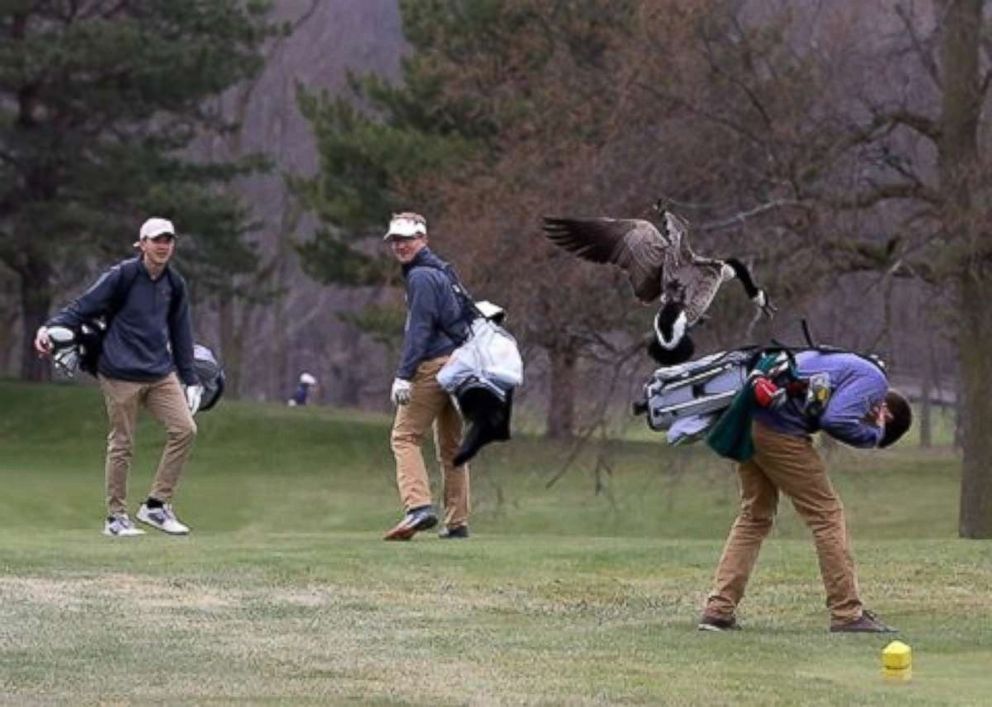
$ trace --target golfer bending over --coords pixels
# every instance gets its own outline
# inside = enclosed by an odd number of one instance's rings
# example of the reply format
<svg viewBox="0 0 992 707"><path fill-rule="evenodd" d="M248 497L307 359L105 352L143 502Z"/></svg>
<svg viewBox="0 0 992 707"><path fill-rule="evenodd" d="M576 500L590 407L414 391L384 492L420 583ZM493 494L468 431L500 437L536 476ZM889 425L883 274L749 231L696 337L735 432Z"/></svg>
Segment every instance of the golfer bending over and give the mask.
<svg viewBox="0 0 992 707"><path fill-rule="evenodd" d="M794 398L776 406L785 391L763 378L754 380L755 409L751 428L754 455L738 465L741 501L739 515L731 528L698 629L716 631L738 629L735 615L763 542L772 527L780 491L787 495L813 534L833 632L859 632L882 633L894 631L862 606L847 530L843 506L828 477L825 464L813 446L811 435L819 430L849 445L862 448L887 447L900 438L911 425L911 410L904 396L888 388L887 378L881 368L872 361L855 354L808 351L796 356L800 380L824 373L829 379L829 397L821 414L813 416Z"/></svg>

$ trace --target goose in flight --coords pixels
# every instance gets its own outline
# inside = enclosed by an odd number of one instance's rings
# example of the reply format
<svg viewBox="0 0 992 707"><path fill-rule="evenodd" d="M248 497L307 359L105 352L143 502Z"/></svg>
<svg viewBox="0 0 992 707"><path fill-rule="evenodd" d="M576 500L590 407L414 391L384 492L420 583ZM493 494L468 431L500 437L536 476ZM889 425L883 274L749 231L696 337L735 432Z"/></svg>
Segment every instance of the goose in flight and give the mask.
<svg viewBox="0 0 992 707"><path fill-rule="evenodd" d="M548 239L556 245L589 261L614 264L625 271L637 298L644 303L660 300L660 307L654 321L655 334L649 347L650 354L662 365L675 365L691 358L695 349L687 331L702 319L721 285L731 279L739 279L747 294L763 314L771 318L776 310L764 290L756 286L747 267L734 257L722 260L699 257L689 246L687 222L671 212L664 210L662 231L646 220L634 219L544 217L543 229Z"/></svg>

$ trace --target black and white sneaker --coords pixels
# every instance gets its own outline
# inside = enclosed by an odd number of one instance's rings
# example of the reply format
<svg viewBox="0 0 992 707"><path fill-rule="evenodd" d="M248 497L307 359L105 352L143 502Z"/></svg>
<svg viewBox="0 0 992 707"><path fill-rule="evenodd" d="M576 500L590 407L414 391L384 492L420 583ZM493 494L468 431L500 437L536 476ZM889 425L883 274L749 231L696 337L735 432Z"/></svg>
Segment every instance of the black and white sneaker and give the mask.
<svg viewBox="0 0 992 707"><path fill-rule="evenodd" d="M145 531L136 527L126 513L106 517L103 533L104 535L114 537L128 537L144 535Z"/></svg>
<svg viewBox="0 0 992 707"><path fill-rule="evenodd" d="M467 525L457 525L459 526L447 527L447 526L438 532L438 537L441 539L467 539L469 536L469 530Z"/></svg>
<svg viewBox="0 0 992 707"><path fill-rule="evenodd" d="M153 508L148 507L147 504L142 504L139 509L136 515L137 519L142 522L166 533L176 535L187 535L190 531L189 527L179 521L174 512L171 504L165 504L161 507Z"/></svg>

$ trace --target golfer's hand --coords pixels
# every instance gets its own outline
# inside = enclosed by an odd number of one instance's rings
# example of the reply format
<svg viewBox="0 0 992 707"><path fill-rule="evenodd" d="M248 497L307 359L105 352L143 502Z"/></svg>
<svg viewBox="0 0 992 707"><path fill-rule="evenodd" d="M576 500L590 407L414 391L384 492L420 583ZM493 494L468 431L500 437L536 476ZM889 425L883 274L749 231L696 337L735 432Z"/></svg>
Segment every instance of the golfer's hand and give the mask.
<svg viewBox="0 0 992 707"><path fill-rule="evenodd" d="M393 382L391 392L391 399L395 406L405 405L410 402L412 394L412 386L411 382L397 377Z"/></svg>
<svg viewBox="0 0 992 707"><path fill-rule="evenodd" d="M191 415L195 415L200 406L204 389L202 385L190 385L185 387L185 395L187 404L190 411Z"/></svg>
<svg viewBox="0 0 992 707"><path fill-rule="evenodd" d="M755 376L752 380L751 384L753 389L756 403L763 408L769 408L774 409L785 403L787 389L778 387L770 380L766 377L762 376Z"/></svg>
<svg viewBox="0 0 992 707"><path fill-rule="evenodd" d="M34 341L34 347L36 352L41 356L47 356L51 355L53 345L46 326L41 326L37 331Z"/></svg>

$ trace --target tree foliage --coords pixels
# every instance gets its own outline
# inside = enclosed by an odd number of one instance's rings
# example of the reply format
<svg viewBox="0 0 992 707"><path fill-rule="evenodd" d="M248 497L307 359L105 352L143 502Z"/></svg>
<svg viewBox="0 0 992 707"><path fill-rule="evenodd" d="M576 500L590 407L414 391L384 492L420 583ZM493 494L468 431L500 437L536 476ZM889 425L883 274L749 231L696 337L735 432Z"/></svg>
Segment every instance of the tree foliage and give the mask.
<svg viewBox="0 0 992 707"><path fill-rule="evenodd" d="M44 374L29 352L33 331L47 314L53 286L63 273L76 273L79 263L123 254L142 219L153 214L174 218L181 235L180 259L185 270L192 271L198 286L221 288L228 282L227 273L252 270L256 261L240 236L249 228L243 208L220 187L234 177L262 166L257 158L235 163L207 164L190 161L184 152L200 134L230 128L206 107L206 100L261 69L259 47L277 29L265 20L270 4L253 0L151 0L141 3L55 1L42 3L13 0L0 5L0 205L0 260L20 276L25 348L23 373L34 378Z"/></svg>
<svg viewBox="0 0 992 707"><path fill-rule="evenodd" d="M325 281L351 283L375 281L374 251L389 211L413 207L430 215L432 235L476 289L512 306L517 328L545 332L554 330L557 320L540 327L527 325L541 315L531 301L549 287L564 285L561 273L531 278L531 253L544 260L544 245L534 238L535 212L522 212L525 202L514 202L496 223L468 218L488 204L508 205L503 181L493 177L523 151L531 148L539 134L573 133L573 141L591 137L603 127L576 117L562 121L555 104L569 88L579 88L587 99L594 86L581 87L581 77L595 77L597 87L610 81L597 67L605 67L609 45L618 36L611 26L624 22L630 3L591 1L546 4L521 0L474 2L432 0L402 3L405 34L411 46L402 68L402 81L394 86L372 77L353 79L350 102L301 93L301 104L314 126L320 148L321 171L313 180L294 180L297 193L323 223L315 238L302 249L313 273ZM561 62L586 69L567 87L555 85L553 77L566 75ZM521 189L541 178L533 163L518 163ZM586 104L602 117L611 110L599 101ZM459 185L466 187L465 205L453 191ZM582 341L575 335L561 338L562 346ZM533 292L528 282L546 282L541 292ZM613 307L605 317L615 321L620 311ZM544 297L544 305L555 306L555 298ZM582 269L579 263L568 263L566 269ZM589 300L599 303L605 299L593 294ZM558 143L541 151L545 157ZM492 258L497 252L513 258ZM502 232L493 237L494 224ZM579 317L584 324L592 314ZM557 174L545 177L552 184Z"/></svg>
<svg viewBox="0 0 992 707"><path fill-rule="evenodd" d="M883 321L878 337L860 327L838 328L835 344L887 345L890 360L904 362L916 354L896 349L890 324L892 280L908 276L932 286L934 302L951 290L956 294L960 361L972 381L988 379L977 361L990 359L969 330L983 330L988 238L986 112L990 75L988 25L980 0L939 0L879 6L854 3L762 3L737 0L632 0L628 2L505 0L473 2L434 0L402 6L410 51L397 85L357 78L354 108L338 103L339 118L318 122L334 149L322 149L322 173L310 186L335 242L353 248L364 229L378 231L390 209L416 207L432 216L432 235L451 250L464 277L478 292L509 305L512 321L527 343L543 348L566 399L582 360L622 357L631 333L649 322L650 312L634 307L621 277L547 248L538 231L541 214L647 216L647 206L660 196L693 223L693 244L702 254L749 259L785 312L802 312L861 273L870 278L860 317ZM744 298L721 294L712 320L695 335L705 347L741 343L750 313ZM966 467L991 466L975 440L991 436L976 431ZM969 414L974 429L991 416L977 406ZM991 486L979 484L967 493L985 498ZM793 329L799 315L778 318ZM320 116L334 115L324 102Z"/></svg>

